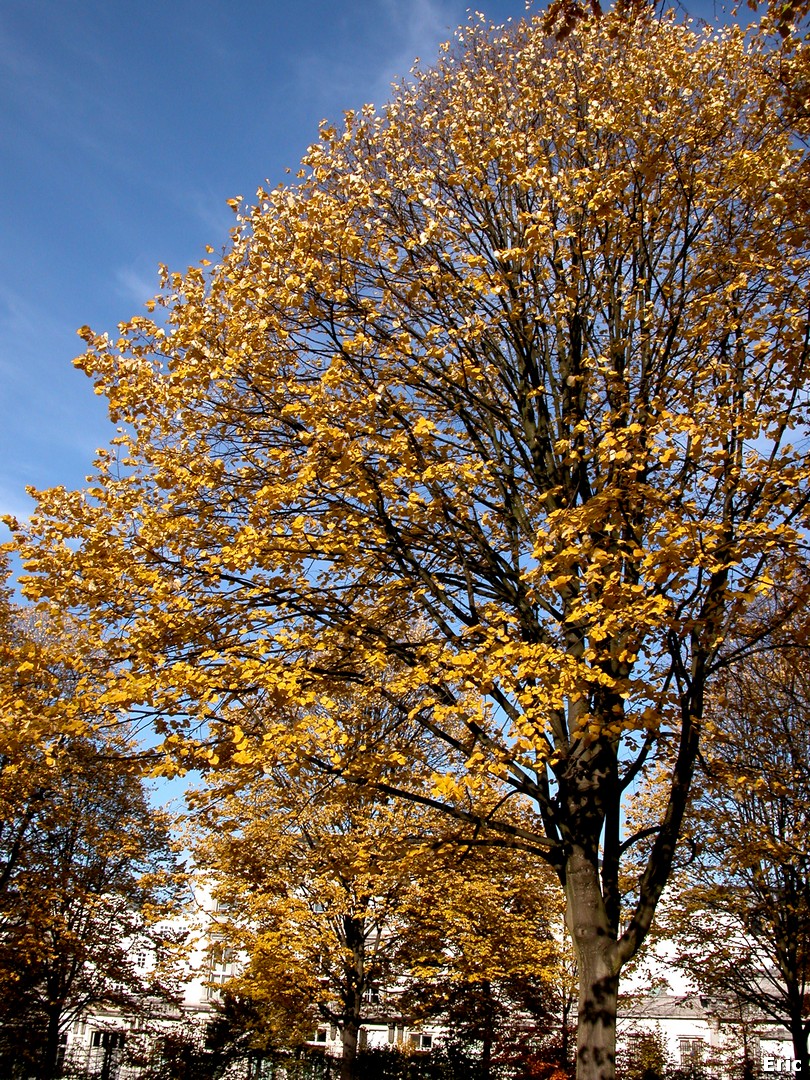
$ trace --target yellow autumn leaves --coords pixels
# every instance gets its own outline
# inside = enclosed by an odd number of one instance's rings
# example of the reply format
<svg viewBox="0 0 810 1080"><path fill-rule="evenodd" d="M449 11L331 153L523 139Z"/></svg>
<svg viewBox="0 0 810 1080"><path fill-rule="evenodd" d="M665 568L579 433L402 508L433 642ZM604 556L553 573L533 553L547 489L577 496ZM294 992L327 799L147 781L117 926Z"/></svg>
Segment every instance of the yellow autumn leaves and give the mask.
<svg viewBox="0 0 810 1080"><path fill-rule="evenodd" d="M697 749L705 696L728 639L757 591L801 579L807 536L807 296L810 283L804 155L783 121L780 89L740 31L697 32L670 19L605 17L580 23L562 42L548 38L540 19L492 30L474 23L433 70L418 73L385 110L349 114L342 130L325 128L305 159L298 182L260 196L239 221L221 263L165 276L159 318L133 318L115 341L88 333L84 367L122 428L86 493L43 492L30 527L17 529L31 596L80 613L110 668L109 701L152 711L190 757L200 752L213 764L298 760L441 806L470 825L533 840L564 878L568 859L589 870L599 928L581 939L610 941L617 969L646 933L672 857ZM619 836L633 782L654 767L671 780L635 916L622 939L618 915L619 863L635 840ZM350 756L329 698L355 722L380 697L428 739L411 758L395 723ZM232 749L222 734L235 722L248 737Z"/></svg>

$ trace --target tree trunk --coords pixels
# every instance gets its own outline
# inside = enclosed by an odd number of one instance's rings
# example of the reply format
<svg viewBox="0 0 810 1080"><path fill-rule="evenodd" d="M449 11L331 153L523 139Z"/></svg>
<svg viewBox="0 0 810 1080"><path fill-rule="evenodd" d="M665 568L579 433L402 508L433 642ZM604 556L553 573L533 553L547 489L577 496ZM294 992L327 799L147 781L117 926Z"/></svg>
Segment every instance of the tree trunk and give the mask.
<svg viewBox="0 0 810 1080"><path fill-rule="evenodd" d="M578 964L579 988L577 1026L577 1080L615 1080L616 1026L619 972L615 957L615 930L610 927L600 888L598 867L581 848L574 847L566 863L566 918L573 941Z"/></svg>
<svg viewBox="0 0 810 1080"><path fill-rule="evenodd" d="M481 1074L482 1080L490 1080L492 1069L492 1054L494 1039L494 1010L492 998L491 982L485 979L482 985L483 1001L482 1045Z"/></svg>
<svg viewBox="0 0 810 1080"><path fill-rule="evenodd" d="M790 1028L792 1039L794 1060L801 1062L801 1069L799 1075L805 1080L810 1080L810 1059L807 1046L807 1031L801 1015L801 1004L797 1015L792 1015L790 1019Z"/></svg>
<svg viewBox="0 0 810 1080"><path fill-rule="evenodd" d="M342 1052L340 1064L340 1080L354 1080L356 1072L356 1063L359 1040L360 1022L359 1008L354 1014L345 1017L341 1030Z"/></svg>
<svg viewBox="0 0 810 1080"><path fill-rule="evenodd" d="M60 1074L59 1063L59 1047L61 1008L50 1008L48 1012L48 1019L43 1057L41 1065L41 1071L42 1080L54 1080Z"/></svg>
<svg viewBox="0 0 810 1080"><path fill-rule="evenodd" d="M341 1032L342 1050L339 1076L341 1080L354 1080L356 1073L356 1063L363 1010L363 996L367 986L366 978L365 955L366 932L363 918L345 914L343 918L343 938L346 948L350 950L351 958L344 972L345 979L342 996L342 1021Z"/></svg>

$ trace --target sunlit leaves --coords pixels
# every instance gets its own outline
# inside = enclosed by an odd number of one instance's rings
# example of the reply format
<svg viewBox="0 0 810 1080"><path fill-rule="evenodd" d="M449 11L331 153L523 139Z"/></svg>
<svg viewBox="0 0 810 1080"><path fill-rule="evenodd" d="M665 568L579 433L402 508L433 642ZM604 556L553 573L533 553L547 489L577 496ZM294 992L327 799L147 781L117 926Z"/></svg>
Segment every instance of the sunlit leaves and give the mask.
<svg viewBox="0 0 810 1080"><path fill-rule="evenodd" d="M434 800L458 814L463 793L502 784L505 801L478 824L520 838L591 895L576 917L581 947L598 936L611 979L646 933L672 860L698 747L705 689L726 661L726 641L748 604L772 582L797 581L807 537L808 289L806 166L765 55L736 30L696 32L669 19L632 17L625 11L572 25L564 41L549 38L540 19L494 29L474 19L434 69L416 74L383 111L365 108L319 134L296 183L267 193L241 215L220 264L165 274L157 311L123 325L116 340L83 332L89 349L79 363L107 398L121 434L99 460L88 493L43 492L30 529L18 529L31 594L84 613L111 655L110 702L141 706L175 727L177 753L193 758L214 726L242 705L287 717L266 732L278 761L313 755L328 769L377 783L401 747L349 759L318 697L348 684L362 697L382 693L445 748L432 780ZM623 831L634 780L659 765L668 769L670 791L638 889L639 904L622 937L619 865L636 842ZM539 808L530 830L510 819L510 791ZM423 764L391 785L427 799ZM258 736L234 751L245 768L269 747Z"/></svg>

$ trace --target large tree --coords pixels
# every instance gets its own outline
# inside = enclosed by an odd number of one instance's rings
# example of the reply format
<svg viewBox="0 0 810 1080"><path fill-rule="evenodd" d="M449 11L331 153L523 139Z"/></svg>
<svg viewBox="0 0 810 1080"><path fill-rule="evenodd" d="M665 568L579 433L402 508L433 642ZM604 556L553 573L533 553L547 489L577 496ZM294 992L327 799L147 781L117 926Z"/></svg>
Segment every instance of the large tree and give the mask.
<svg viewBox="0 0 810 1080"><path fill-rule="evenodd" d="M563 881L579 968L578 1066L581 1080L613 1075L617 979L646 936L672 864L698 750L707 685L725 662L725 635L753 596L782 578L794 582L807 530L808 222L804 158L783 118L780 89L739 31L704 32L626 12L578 22L563 39L549 38L540 19L497 29L473 21L432 71L417 72L380 114L369 106L321 132L294 184L267 193L240 219L220 263L164 276L160 318L135 317L115 340L84 330L88 351L80 362L122 428L86 492L43 492L30 527L17 529L32 594L81 610L115 653L108 701L176 718L171 743L191 758L188 727L254 698L281 710L265 730L239 731L239 753L247 762L255 745L301 754L356 783L375 783L444 806L483 837L496 835L546 858ZM386 741L347 754L329 692L350 680L356 695L381 693L446 747L442 765L385 773ZM628 882L621 867L640 837L627 833L625 811L643 771L654 766L667 772L663 809L639 830L651 843L637 875ZM482 818L466 795L484 772L503 784L504 800ZM535 803L531 829L512 821L510 791ZM622 918L623 885L634 901Z"/></svg>

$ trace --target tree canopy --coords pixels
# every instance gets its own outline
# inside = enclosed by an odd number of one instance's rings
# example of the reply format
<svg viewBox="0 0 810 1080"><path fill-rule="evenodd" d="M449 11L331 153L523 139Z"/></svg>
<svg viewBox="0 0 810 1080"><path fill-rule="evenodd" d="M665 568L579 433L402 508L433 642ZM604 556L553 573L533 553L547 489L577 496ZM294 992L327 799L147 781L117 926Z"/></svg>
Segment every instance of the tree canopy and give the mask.
<svg viewBox="0 0 810 1080"><path fill-rule="evenodd" d="M432 70L417 71L384 109L348 113L343 128L324 126L297 179L244 210L219 263L165 274L156 316L132 318L115 341L84 328L88 352L80 361L121 427L85 492L44 491L29 528L17 528L31 595L83 613L113 658L107 702L159 714L182 764L200 750L209 719L238 722L245 704L261 703L265 729L234 727L234 744L245 762L256 747L314 761L356 783L375 783L441 805L479 830L543 854L565 885L580 975L579 1064L581 1080L612 1075L617 980L649 929L683 823L709 680L727 661L726 636L753 597L779 580L799 582L807 535L808 226L804 153L785 118L783 90L738 29L698 32L670 20L624 14L578 21L562 40L549 36L541 18L495 29L473 20ZM344 754L335 692L349 683L355 696L383 694L405 722L422 724L443 754L410 763L384 741ZM662 813L628 836L623 809L646 768L667 775ZM636 903L623 921L621 862L641 839L652 841L631 888ZM503 798L480 815L471 796L484 773L503 786ZM523 799L537 808L529 830L510 819Z"/></svg>

